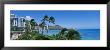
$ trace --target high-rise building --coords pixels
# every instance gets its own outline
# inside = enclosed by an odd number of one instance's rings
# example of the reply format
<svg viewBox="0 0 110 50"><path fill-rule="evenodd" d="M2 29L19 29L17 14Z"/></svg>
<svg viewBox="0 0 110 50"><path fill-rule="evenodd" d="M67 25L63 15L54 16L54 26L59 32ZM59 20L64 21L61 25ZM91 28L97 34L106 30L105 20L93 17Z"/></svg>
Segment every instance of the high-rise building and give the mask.
<svg viewBox="0 0 110 50"><path fill-rule="evenodd" d="M11 22L10 20L11 26L24 27L25 27L25 18L23 17L18 18L15 14L11 14L10 17Z"/></svg>
<svg viewBox="0 0 110 50"><path fill-rule="evenodd" d="M11 23L10 21L11 25L12 26L18 26L18 19L15 14L11 14L10 17Z"/></svg>
<svg viewBox="0 0 110 50"><path fill-rule="evenodd" d="M24 17L20 17L19 19L20 27L25 27L25 18Z"/></svg>

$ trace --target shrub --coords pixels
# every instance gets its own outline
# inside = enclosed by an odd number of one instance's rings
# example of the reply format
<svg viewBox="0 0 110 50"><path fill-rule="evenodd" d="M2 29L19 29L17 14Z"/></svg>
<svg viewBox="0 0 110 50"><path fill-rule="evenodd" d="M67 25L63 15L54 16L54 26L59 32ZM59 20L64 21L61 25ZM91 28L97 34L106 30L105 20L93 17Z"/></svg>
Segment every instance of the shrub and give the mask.
<svg viewBox="0 0 110 50"><path fill-rule="evenodd" d="M34 31L29 33L25 33L18 38L20 40L80 40L80 36L79 32L73 29L67 29L65 28L60 31L62 32L57 33L59 34L48 36L50 35L44 35L40 33L39 34L36 30L36 32Z"/></svg>
<svg viewBox="0 0 110 50"><path fill-rule="evenodd" d="M73 29L69 29L67 35L66 36L68 40L79 40L80 39L80 35L79 32Z"/></svg>
<svg viewBox="0 0 110 50"><path fill-rule="evenodd" d="M65 28L61 30L62 31L58 33L60 34L56 34L56 40L80 40L80 36L79 32L73 29L67 29Z"/></svg>

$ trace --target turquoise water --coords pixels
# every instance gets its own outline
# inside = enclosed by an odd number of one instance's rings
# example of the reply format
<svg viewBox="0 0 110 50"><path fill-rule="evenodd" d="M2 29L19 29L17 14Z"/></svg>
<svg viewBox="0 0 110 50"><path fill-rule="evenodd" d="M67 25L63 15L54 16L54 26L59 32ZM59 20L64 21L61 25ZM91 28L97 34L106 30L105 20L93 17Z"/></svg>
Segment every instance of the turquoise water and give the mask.
<svg viewBox="0 0 110 50"><path fill-rule="evenodd" d="M48 33L44 32L45 35L50 35L57 34L62 30L49 30Z"/></svg>
<svg viewBox="0 0 110 50"><path fill-rule="evenodd" d="M85 40L100 40L100 29L79 29L78 31L80 34L82 38L80 39Z"/></svg>
<svg viewBox="0 0 110 50"><path fill-rule="evenodd" d="M84 40L100 40L100 29L81 29L77 30L80 34L81 35L81 39ZM56 34L60 32L60 30L49 30L49 32L48 33L44 33L44 34L51 35Z"/></svg>

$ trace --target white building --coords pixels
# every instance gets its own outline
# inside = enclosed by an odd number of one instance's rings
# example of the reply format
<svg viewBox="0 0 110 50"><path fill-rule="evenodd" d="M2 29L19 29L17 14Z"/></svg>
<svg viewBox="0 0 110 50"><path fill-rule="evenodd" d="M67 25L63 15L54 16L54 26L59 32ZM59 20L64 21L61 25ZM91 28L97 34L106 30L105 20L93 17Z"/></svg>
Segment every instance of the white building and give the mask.
<svg viewBox="0 0 110 50"><path fill-rule="evenodd" d="M11 22L11 26L18 26L18 18L13 14L11 14L10 17Z"/></svg>
<svg viewBox="0 0 110 50"><path fill-rule="evenodd" d="M23 28L24 30L26 23L26 21L30 21L32 19L31 16L19 17L18 18L15 14L11 14L10 17L10 21L11 19L10 24L11 22L11 27L15 27L14 26L19 28ZM40 29L40 26L36 26L35 29ZM31 27L30 23L28 23L28 24L30 25L30 29Z"/></svg>
<svg viewBox="0 0 110 50"><path fill-rule="evenodd" d="M20 17L19 20L19 27L25 27L25 18L24 17Z"/></svg>
<svg viewBox="0 0 110 50"><path fill-rule="evenodd" d="M25 18L23 17L18 18L15 14L11 14L10 17L11 22L10 20L11 26L21 27L25 27Z"/></svg>

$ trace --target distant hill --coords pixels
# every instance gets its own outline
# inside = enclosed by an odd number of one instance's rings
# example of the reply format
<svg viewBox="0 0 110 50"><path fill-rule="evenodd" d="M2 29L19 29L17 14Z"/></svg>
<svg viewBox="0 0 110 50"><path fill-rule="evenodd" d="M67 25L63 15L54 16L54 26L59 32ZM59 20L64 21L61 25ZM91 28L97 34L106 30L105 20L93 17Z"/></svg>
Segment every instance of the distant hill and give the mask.
<svg viewBox="0 0 110 50"><path fill-rule="evenodd" d="M54 25L56 26L49 26L49 29L52 30L60 30L64 28L58 25Z"/></svg>

